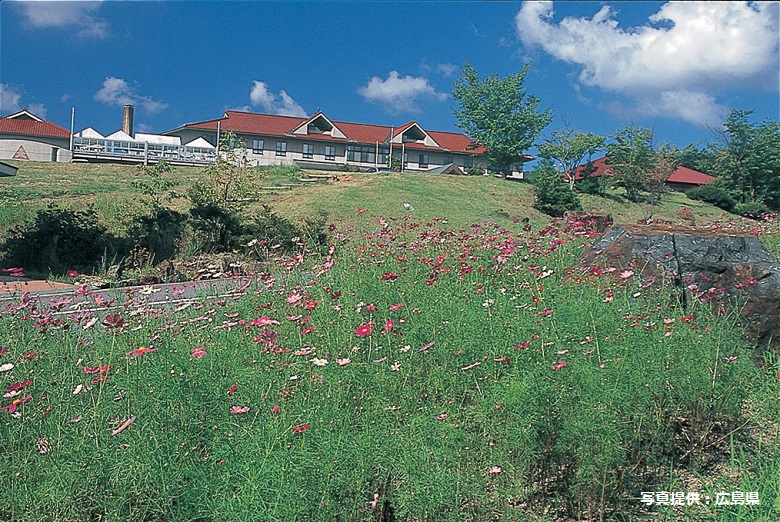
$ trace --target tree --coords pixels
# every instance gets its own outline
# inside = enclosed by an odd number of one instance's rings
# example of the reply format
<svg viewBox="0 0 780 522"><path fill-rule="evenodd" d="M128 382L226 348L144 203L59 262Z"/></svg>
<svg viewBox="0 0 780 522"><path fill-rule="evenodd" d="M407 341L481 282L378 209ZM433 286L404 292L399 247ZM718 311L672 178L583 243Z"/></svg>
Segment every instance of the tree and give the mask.
<svg viewBox="0 0 780 522"><path fill-rule="evenodd" d="M606 138L590 133L583 133L575 131L568 127L563 130L551 133L551 137L538 147L542 158L549 159L558 163L559 167L570 187L573 191L577 167L581 166L586 157L591 161L592 157L604 144Z"/></svg>
<svg viewBox="0 0 780 522"><path fill-rule="evenodd" d="M482 80L475 69L466 62L461 71L461 77L456 83L452 94L453 98L459 105L459 109L452 108L460 128L475 141L476 145L486 148L489 161L502 173L504 179L512 170L512 165L522 158L524 151L529 149L535 140L552 119L550 108L539 112L540 99L526 94L523 82L530 69L530 63L526 64L521 71L502 78L494 74Z"/></svg>
<svg viewBox="0 0 780 522"><path fill-rule="evenodd" d="M717 143L709 145L715 156L713 163L714 174L721 179L726 180L733 189L737 198L741 204L756 207L763 205L774 210L780 209L780 123L768 120L760 124L749 123L749 119L754 111L750 111L733 109L727 117L721 130L715 131Z"/></svg>
<svg viewBox="0 0 780 522"><path fill-rule="evenodd" d="M546 214L556 217L562 217L567 210L582 210L579 198L569 185L562 180L552 161L548 159L542 159L539 164L528 175L534 188L535 198L533 207Z"/></svg>
<svg viewBox="0 0 780 522"><path fill-rule="evenodd" d="M612 182L615 186L623 188L626 192L626 197L633 202L639 202L641 194L650 175L654 169L656 157L652 145L653 134L650 130L630 126L616 132L613 143L606 145L607 157L606 162L612 174Z"/></svg>

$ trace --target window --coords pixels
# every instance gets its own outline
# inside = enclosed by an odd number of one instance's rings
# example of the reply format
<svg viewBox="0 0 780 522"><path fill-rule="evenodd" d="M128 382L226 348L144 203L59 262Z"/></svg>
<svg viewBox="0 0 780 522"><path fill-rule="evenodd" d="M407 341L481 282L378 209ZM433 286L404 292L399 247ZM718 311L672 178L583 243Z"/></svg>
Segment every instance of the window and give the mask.
<svg viewBox="0 0 780 522"><path fill-rule="evenodd" d="M404 168L408 167L408 153L404 153L403 156L403 166Z"/></svg>
<svg viewBox="0 0 780 522"><path fill-rule="evenodd" d="M276 156L286 156L287 147L287 143L285 142L278 142L280 141L276 142Z"/></svg>
<svg viewBox="0 0 780 522"><path fill-rule="evenodd" d="M371 146L349 145L347 147L347 160L351 161L367 163L374 163L376 148Z"/></svg>
<svg viewBox="0 0 780 522"><path fill-rule="evenodd" d="M264 140L260 139L254 139L252 143L252 150L253 154L260 155L264 154L263 153L264 145Z"/></svg>
<svg viewBox="0 0 780 522"><path fill-rule="evenodd" d="M451 163L453 163L453 157L451 156L444 156L443 158L442 165L447 165Z"/></svg>
<svg viewBox="0 0 780 522"><path fill-rule="evenodd" d="M429 155L427 154L420 154L419 156L419 160L418 162L419 168L426 168L428 167L429 159Z"/></svg>
<svg viewBox="0 0 780 522"><path fill-rule="evenodd" d="M306 158L313 158L314 154L314 147L312 144L304 143L303 146L303 157Z"/></svg>
<svg viewBox="0 0 780 522"><path fill-rule="evenodd" d="M328 160L335 160L336 150L335 146L330 145L326 145L325 148L325 159Z"/></svg>

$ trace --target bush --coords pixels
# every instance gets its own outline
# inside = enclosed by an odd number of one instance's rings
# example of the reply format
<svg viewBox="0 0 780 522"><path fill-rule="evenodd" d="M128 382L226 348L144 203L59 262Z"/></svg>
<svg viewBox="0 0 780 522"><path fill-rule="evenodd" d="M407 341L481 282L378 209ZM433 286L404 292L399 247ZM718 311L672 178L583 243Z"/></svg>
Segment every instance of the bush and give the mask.
<svg viewBox="0 0 780 522"><path fill-rule="evenodd" d="M574 210L582 210L582 206L576 193L570 189L569 184L565 183L550 161L544 159L541 164L529 173L536 197L533 207L542 212L551 216L560 217L567 211Z"/></svg>
<svg viewBox="0 0 780 522"><path fill-rule="evenodd" d="M759 219L770 210L767 205L760 201L753 200L737 204L734 208L735 213L739 214L739 215L753 219Z"/></svg>
<svg viewBox="0 0 780 522"><path fill-rule="evenodd" d="M321 213L315 218L302 218L300 226L274 213L268 205L263 205L260 216L247 226L246 231L250 240L254 239L266 248L257 252L259 253L275 245L280 245L274 251L288 253L298 249L300 244L304 243L311 249L315 251L322 251L327 244L328 237L325 231L326 223L326 213Z"/></svg>
<svg viewBox="0 0 780 522"><path fill-rule="evenodd" d="M691 199L710 203L728 212L732 212L738 203L725 188L715 183L711 183L694 188L686 192L686 196Z"/></svg>
<svg viewBox="0 0 780 522"><path fill-rule="evenodd" d="M117 238L108 233L106 227L100 223L96 211L91 207L82 211L67 210L51 205L43 210L39 210L32 221L15 227L10 231L9 236L2 246L4 253L4 261L9 264L23 267L27 269L61 274L68 270L73 269L83 272L91 272L99 266L102 257L106 254L109 258L124 249Z"/></svg>
<svg viewBox="0 0 780 522"><path fill-rule="evenodd" d="M187 218L185 214L165 208L158 208L153 215L144 215L137 218L134 222L130 232L131 237L137 245L145 248L159 261L172 258L177 254L177 246L186 224Z"/></svg>
<svg viewBox="0 0 780 522"><path fill-rule="evenodd" d="M465 169L466 173L470 176L480 176L484 174L484 168L482 164L477 164L472 166Z"/></svg>
<svg viewBox="0 0 780 522"><path fill-rule="evenodd" d="M603 181L603 176L592 176L591 173L596 170L590 162L582 170L583 178L575 183L575 190L581 193L599 196L604 196L606 193L606 185Z"/></svg>

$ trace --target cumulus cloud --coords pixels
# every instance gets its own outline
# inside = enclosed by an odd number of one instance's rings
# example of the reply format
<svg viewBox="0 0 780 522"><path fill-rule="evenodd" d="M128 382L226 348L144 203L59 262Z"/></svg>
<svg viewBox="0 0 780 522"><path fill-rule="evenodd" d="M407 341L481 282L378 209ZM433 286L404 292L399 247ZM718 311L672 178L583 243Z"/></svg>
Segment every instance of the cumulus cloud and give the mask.
<svg viewBox="0 0 780 522"><path fill-rule="evenodd" d="M99 9L103 0L98 1L76 2L68 0L45 1L39 0L27 0L13 3L19 6L24 17L26 26L33 29L55 27L60 28L73 27L79 37L103 39L109 35L109 24L105 21L96 17L95 14Z"/></svg>
<svg viewBox="0 0 780 522"><path fill-rule="evenodd" d="M379 103L391 112L419 112L417 101L422 98L432 99L443 102L447 97L446 93L438 92L429 82L427 78L407 76L401 77L397 71L391 71L386 80L373 76L368 83L356 91L367 101Z"/></svg>
<svg viewBox="0 0 780 522"><path fill-rule="evenodd" d="M22 97L20 93L10 85L4 83L0 83L0 114L7 115L19 111L21 107L20 103Z"/></svg>
<svg viewBox="0 0 780 522"><path fill-rule="evenodd" d="M155 114L167 108L168 104L153 99L147 96L143 96L136 93L134 89L123 79L111 76L105 79L100 90L94 96L94 100L111 105L121 106L129 104L140 107L146 112L150 114Z"/></svg>
<svg viewBox="0 0 780 522"><path fill-rule="evenodd" d="M23 108L28 109L31 113L45 120L47 113L46 107L43 104L35 102L28 102L22 103L24 96L22 92L17 88L9 84L0 83L0 115L8 115L17 112Z"/></svg>
<svg viewBox="0 0 780 522"><path fill-rule="evenodd" d="M270 92L265 82L255 80L252 88L250 92L250 100L253 106L259 106L266 112L273 114L286 116L305 117L307 116L306 112L285 90L281 90L279 95Z"/></svg>
<svg viewBox="0 0 780 522"><path fill-rule="evenodd" d="M525 2L516 16L518 37L527 47L539 47L554 57L578 67L580 84L634 97L636 104L633 110L638 114L671 116L702 126L718 121L725 109L716 102L715 94L735 87L773 81L776 89L778 73L778 3L720 2L672 2L664 4L641 26L624 29L620 27L611 8L606 4L591 18L567 17L557 23L553 21L554 12L552 2Z"/></svg>

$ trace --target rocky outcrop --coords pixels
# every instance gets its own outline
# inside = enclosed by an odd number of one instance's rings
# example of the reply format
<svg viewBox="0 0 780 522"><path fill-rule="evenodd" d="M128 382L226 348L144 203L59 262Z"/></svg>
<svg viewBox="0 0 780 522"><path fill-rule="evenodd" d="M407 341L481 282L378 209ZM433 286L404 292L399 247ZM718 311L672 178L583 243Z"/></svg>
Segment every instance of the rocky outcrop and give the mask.
<svg viewBox="0 0 780 522"><path fill-rule="evenodd" d="M769 344L780 350L780 264L755 236L739 235L723 231L666 225L644 226L620 225L611 227L579 260L580 268L612 266L622 270L631 269L642 274L644 278L663 277L674 280L685 303L694 300L716 302L729 309L739 304L742 316L760 345L765 346Z"/></svg>

